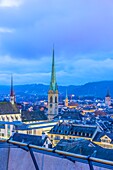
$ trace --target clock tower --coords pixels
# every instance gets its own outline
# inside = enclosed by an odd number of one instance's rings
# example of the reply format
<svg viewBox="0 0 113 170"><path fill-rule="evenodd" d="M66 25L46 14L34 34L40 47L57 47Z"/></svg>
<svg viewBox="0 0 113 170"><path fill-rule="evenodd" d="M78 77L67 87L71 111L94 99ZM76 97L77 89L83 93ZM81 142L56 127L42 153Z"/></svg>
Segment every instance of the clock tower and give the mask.
<svg viewBox="0 0 113 170"><path fill-rule="evenodd" d="M58 88L56 80L55 64L54 57L54 49L53 49L52 64L51 80L50 84L50 88L48 92L48 119L51 120L58 114Z"/></svg>

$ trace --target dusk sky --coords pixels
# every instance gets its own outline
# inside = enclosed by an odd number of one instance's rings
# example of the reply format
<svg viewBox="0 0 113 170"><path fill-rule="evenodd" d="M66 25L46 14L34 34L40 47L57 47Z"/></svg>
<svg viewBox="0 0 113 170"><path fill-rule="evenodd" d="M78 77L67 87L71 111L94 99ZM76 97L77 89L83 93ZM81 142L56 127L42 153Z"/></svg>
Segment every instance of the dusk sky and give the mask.
<svg viewBox="0 0 113 170"><path fill-rule="evenodd" d="M10 84L10 74L13 73L14 77L14 84L25 84L40 83L49 84L50 81L51 71L52 54L53 44L54 43L55 54L56 72L57 81L58 85L67 85L72 84L77 85L84 84L88 82L98 81L105 80L113 80L113 0L0 0L0 85Z"/></svg>

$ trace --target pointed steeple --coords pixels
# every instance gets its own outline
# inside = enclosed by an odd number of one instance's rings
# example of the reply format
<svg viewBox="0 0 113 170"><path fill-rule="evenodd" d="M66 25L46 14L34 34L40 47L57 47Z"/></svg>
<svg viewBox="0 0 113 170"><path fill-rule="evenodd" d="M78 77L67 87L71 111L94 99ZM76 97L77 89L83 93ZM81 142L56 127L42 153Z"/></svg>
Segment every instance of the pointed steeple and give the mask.
<svg viewBox="0 0 113 170"><path fill-rule="evenodd" d="M67 89L66 90L66 95L65 102L65 106L68 107L68 100Z"/></svg>
<svg viewBox="0 0 113 170"><path fill-rule="evenodd" d="M66 99L68 99L67 88L66 90Z"/></svg>
<svg viewBox="0 0 113 170"><path fill-rule="evenodd" d="M51 79L50 86L50 90L56 91L57 89L56 77L55 66L54 52L54 45L53 47L53 51L52 62L52 66Z"/></svg>
<svg viewBox="0 0 113 170"><path fill-rule="evenodd" d="M107 92L106 97L110 97L110 92L108 88Z"/></svg>
<svg viewBox="0 0 113 170"><path fill-rule="evenodd" d="M50 88L48 92L48 119L50 120L54 119L54 118L58 113L58 89L56 81L56 77L55 66L54 51L54 47L53 47L52 62L52 68L51 75Z"/></svg>
<svg viewBox="0 0 113 170"><path fill-rule="evenodd" d="M11 87L10 96L14 96L13 85L13 75L11 73Z"/></svg>
<svg viewBox="0 0 113 170"><path fill-rule="evenodd" d="M11 86L10 97L10 101L13 105L15 102L15 96L13 88L13 75L11 73Z"/></svg>

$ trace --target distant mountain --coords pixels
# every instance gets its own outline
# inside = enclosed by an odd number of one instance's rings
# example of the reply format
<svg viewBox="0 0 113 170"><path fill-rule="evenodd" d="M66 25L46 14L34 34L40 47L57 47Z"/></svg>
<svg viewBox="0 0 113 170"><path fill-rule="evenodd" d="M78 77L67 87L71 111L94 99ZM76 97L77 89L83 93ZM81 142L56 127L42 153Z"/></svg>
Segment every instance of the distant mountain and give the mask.
<svg viewBox="0 0 113 170"><path fill-rule="evenodd" d="M108 89L109 89L111 95L113 98L113 81L101 81L99 82L95 82L87 83L83 85L79 86L72 85L66 86L59 86L59 94L62 96L64 96L66 92L66 88L67 89L68 95L75 94L73 95L80 96L90 96L101 97L105 97L106 94ZM14 90L17 96L18 95L35 95L35 94L40 95L47 95L47 93L49 89L49 85L39 84L28 84L24 85L16 85L14 86ZM0 94L9 94L10 92L10 86L6 86L0 85Z"/></svg>

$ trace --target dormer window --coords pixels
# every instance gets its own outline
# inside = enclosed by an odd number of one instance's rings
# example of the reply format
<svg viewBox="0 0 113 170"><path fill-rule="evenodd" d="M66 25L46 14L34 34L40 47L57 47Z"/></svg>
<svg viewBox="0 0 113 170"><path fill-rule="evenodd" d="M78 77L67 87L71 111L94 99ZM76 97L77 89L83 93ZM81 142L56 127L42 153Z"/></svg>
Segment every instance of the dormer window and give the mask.
<svg viewBox="0 0 113 170"><path fill-rule="evenodd" d="M83 133L83 136L85 136L85 133Z"/></svg>
<svg viewBox="0 0 113 170"><path fill-rule="evenodd" d="M109 137L105 136L101 138L101 142L106 143L110 143L111 141L111 139Z"/></svg>
<svg viewBox="0 0 113 170"><path fill-rule="evenodd" d="M75 135L77 135L77 132L75 132Z"/></svg>
<svg viewBox="0 0 113 170"><path fill-rule="evenodd" d="M4 122L5 118L2 116L3 117L1 117Z"/></svg>
<svg viewBox="0 0 113 170"><path fill-rule="evenodd" d="M71 130L71 135L74 134L73 130L72 132Z"/></svg>

